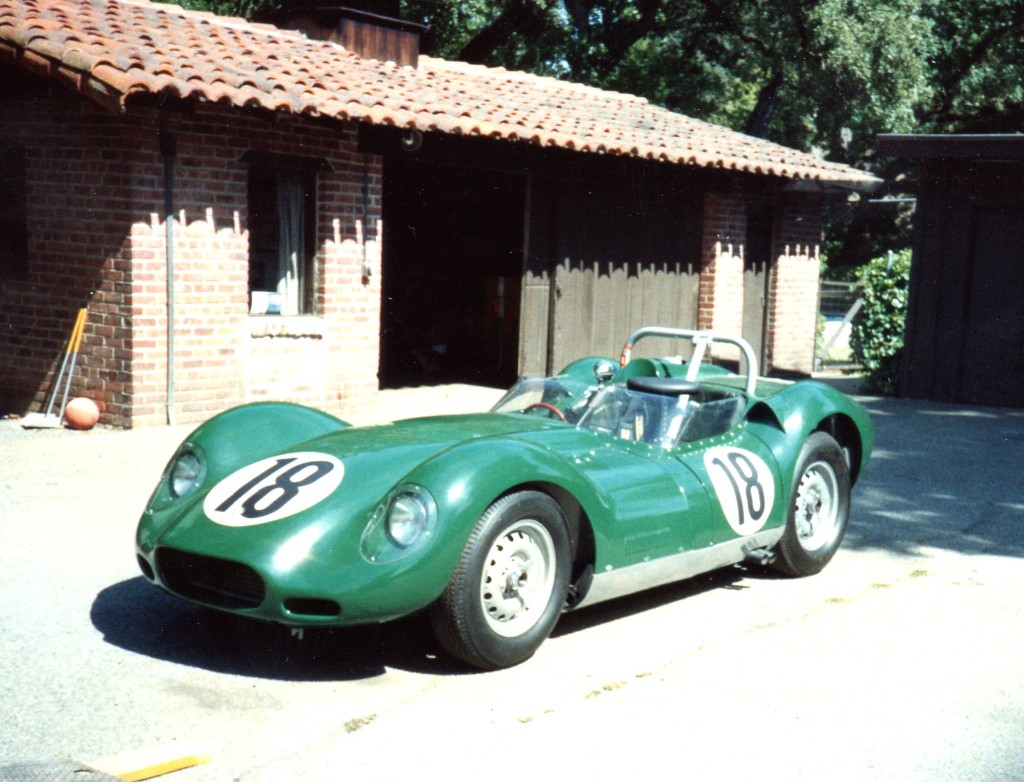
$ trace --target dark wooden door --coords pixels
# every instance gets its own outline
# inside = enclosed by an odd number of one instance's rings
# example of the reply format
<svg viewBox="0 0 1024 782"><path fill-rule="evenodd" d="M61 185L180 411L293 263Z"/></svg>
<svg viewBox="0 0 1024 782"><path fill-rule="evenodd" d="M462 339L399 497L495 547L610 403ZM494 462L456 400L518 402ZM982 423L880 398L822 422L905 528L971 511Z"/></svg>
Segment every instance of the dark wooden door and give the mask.
<svg viewBox="0 0 1024 782"><path fill-rule="evenodd" d="M1024 286L1024 207L988 207L979 209L975 215L967 300L967 317L960 386L960 402L980 404L1018 406L1024 405L1024 303L1020 299Z"/></svg>

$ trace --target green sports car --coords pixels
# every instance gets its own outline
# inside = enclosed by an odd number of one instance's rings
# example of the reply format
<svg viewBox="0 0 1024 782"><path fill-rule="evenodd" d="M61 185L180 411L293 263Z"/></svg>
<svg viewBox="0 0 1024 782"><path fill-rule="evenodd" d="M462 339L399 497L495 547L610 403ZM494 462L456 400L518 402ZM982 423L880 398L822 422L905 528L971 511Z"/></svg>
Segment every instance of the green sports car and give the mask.
<svg viewBox="0 0 1024 782"><path fill-rule="evenodd" d="M425 418L357 428L318 410L286 403L256 403L231 409L202 424L182 443L168 465L137 526L137 560L147 580L176 596L213 608L295 627L338 626L383 622L427 609L440 644L453 656L487 670L514 665L530 657L553 629L560 613L745 561L771 566L794 577L818 573L833 556L846 532L852 485L868 462L874 434L867 414L857 403L824 384L758 378L754 353L743 339L681 329L645 328L630 336L619 360L581 358L553 377L520 380L489 413ZM646 337L671 338L687 357L631 358L634 343ZM733 370L714 364L712 358L730 358Z"/></svg>

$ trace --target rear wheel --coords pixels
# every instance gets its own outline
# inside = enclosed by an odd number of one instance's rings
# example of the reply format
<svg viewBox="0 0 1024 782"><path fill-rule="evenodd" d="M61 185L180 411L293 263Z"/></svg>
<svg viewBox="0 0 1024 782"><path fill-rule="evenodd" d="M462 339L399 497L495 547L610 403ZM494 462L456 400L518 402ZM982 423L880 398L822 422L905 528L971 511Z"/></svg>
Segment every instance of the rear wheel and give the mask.
<svg viewBox="0 0 1024 782"><path fill-rule="evenodd" d="M495 669L514 665L530 657L551 632L562 610L568 586L571 565L569 536L566 523L558 503L540 492L524 491L501 498L487 509L475 525L452 577L440 599L431 608L431 621L439 642L452 655L478 668Z"/></svg>
<svg viewBox="0 0 1024 782"><path fill-rule="evenodd" d="M790 504L785 532L777 547L775 567L790 576L807 576L820 572L835 554L845 534L849 516L851 483L848 465L842 449L835 439L823 432L815 432L806 440L799 457L790 494Z"/></svg>

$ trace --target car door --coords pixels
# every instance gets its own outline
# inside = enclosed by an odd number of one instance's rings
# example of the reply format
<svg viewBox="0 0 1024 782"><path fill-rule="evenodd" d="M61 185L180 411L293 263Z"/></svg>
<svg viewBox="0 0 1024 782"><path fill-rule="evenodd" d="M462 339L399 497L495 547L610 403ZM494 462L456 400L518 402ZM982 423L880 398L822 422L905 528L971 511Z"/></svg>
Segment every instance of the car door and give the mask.
<svg viewBox="0 0 1024 782"><path fill-rule="evenodd" d="M687 551L693 548L695 529L706 526L705 518L709 515L709 497L698 476L666 450L644 444L619 441L596 456L590 466L592 478L606 489L609 506L609 522L603 529L606 546L598 545L599 564L617 568L641 563Z"/></svg>
<svg viewBox="0 0 1024 782"><path fill-rule="evenodd" d="M667 450L641 442L631 442L609 434L597 434L572 428L553 428L523 437L558 455L586 482L587 490L577 492L590 518L595 540L595 572L605 572L688 550L693 542L693 519L708 515L708 496L698 477Z"/></svg>

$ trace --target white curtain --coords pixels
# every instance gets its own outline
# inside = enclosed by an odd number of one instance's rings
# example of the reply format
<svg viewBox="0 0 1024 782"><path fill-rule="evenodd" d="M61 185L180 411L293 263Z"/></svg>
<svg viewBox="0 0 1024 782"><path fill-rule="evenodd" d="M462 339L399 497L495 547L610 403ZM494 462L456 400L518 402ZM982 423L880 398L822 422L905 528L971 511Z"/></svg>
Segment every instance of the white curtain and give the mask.
<svg viewBox="0 0 1024 782"><path fill-rule="evenodd" d="M288 316L300 314L303 306L305 280L302 260L305 256L304 197L304 189L301 176L293 174L282 174L278 181L279 243L278 276L277 291L282 295L281 315Z"/></svg>

